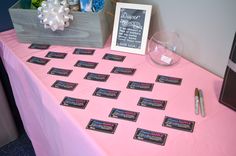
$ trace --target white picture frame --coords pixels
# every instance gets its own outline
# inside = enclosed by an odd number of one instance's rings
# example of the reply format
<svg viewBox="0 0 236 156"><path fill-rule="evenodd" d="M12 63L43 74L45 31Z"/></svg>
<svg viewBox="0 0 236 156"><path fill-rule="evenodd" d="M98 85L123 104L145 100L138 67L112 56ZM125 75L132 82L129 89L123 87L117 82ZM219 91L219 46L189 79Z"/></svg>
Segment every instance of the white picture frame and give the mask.
<svg viewBox="0 0 236 156"><path fill-rule="evenodd" d="M128 3L125 3L117 2L116 7L114 22L112 37L111 50L113 50L138 54L144 55L146 51L147 41L150 23L151 14L152 6L150 5Z"/></svg>

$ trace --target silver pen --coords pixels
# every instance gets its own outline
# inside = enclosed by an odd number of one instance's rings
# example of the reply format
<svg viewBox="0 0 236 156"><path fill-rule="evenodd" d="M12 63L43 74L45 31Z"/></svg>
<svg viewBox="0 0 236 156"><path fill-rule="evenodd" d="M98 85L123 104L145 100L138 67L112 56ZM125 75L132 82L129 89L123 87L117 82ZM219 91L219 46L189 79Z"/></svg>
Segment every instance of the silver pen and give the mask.
<svg viewBox="0 0 236 156"><path fill-rule="evenodd" d="M199 93L198 88L195 88L195 114L198 115L199 113Z"/></svg>
<svg viewBox="0 0 236 156"><path fill-rule="evenodd" d="M205 115L205 109L204 105L203 94L202 90L198 90L199 94L200 103L201 115L203 117L205 117L206 113Z"/></svg>

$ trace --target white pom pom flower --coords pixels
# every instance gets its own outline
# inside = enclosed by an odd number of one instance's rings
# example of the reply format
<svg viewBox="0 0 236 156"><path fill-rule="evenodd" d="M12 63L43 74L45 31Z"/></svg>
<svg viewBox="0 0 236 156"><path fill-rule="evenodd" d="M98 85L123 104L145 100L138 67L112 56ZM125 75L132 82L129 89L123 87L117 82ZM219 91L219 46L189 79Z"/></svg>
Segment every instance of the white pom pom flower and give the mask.
<svg viewBox="0 0 236 156"><path fill-rule="evenodd" d="M44 28L46 29L50 28L53 31L60 30L64 30L64 28L69 26L69 20L73 20L73 17L70 13L69 15L70 9L69 11L69 6L66 0L48 0L42 2L41 7L38 8L38 18L40 19L40 23L44 24Z"/></svg>

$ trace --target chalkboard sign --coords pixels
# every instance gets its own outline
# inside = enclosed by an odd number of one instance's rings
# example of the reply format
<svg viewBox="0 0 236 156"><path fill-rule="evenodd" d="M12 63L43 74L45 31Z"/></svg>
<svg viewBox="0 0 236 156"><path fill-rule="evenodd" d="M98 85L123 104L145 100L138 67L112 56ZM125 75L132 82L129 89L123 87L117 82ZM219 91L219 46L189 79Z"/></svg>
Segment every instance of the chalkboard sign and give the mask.
<svg viewBox="0 0 236 156"><path fill-rule="evenodd" d="M114 24L113 32L111 49L121 51L139 54L145 54L147 41L148 32L149 28L150 18L152 6L150 5L133 4L129 3L120 3L118 2L116 6L116 10Z"/></svg>

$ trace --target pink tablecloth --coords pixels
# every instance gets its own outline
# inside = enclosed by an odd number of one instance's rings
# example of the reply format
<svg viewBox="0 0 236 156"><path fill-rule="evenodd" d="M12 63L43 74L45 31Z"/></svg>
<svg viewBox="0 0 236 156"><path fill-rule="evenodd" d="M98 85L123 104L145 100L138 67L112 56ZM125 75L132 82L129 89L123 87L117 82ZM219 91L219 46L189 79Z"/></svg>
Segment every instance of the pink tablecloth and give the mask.
<svg viewBox="0 0 236 156"><path fill-rule="evenodd" d="M0 54L10 79L16 102L26 130L32 142L34 148L38 156L111 156L142 156L146 155L151 156L208 156L212 155L217 156L235 156L236 133L236 113L218 102L222 79L186 60L182 58L179 63L171 67L161 67L153 64L147 56L136 55L112 51L110 50L109 43L102 49L96 49L94 55L76 55L72 54L75 47L52 46L47 50L42 50L28 49L29 44L22 44L17 42L15 31L12 30L0 33ZM141 128L169 134L164 146L149 143L132 139L137 128ZM165 116L169 116L189 120L196 121L193 133L173 129L161 126ZM118 123L117 129L114 134L109 134L86 129L87 124L91 118L101 120ZM112 108L118 108L140 112L137 122L133 122L112 118L108 116ZM49 51L65 52L69 54L63 59L51 59L47 65L43 66L26 62L31 56L44 57ZM194 114L194 91L195 87L201 88L204 93L206 115L205 119ZM137 103L140 97L168 100L165 110L161 110L153 109L137 106ZM89 103L85 109L78 109L59 105L65 96L68 96L85 99L89 99ZM96 87L118 90L122 90L117 100L98 97L92 95ZM139 91L126 88L128 81L136 81L154 83L153 91ZM159 83L155 82L157 75L165 75L183 78L182 84L179 86ZM50 87L57 80L61 80L78 83L78 85L74 91L68 91ZM87 72L93 72L111 75L106 82L91 81L83 79ZM74 70L69 77L54 76L47 74L51 67L56 67ZM123 75L110 73L114 66L136 68L137 70L133 76ZM99 63L95 69L73 67L77 60L93 61ZM117 54L126 56L125 60L121 62L110 61L102 59L105 53Z"/></svg>

